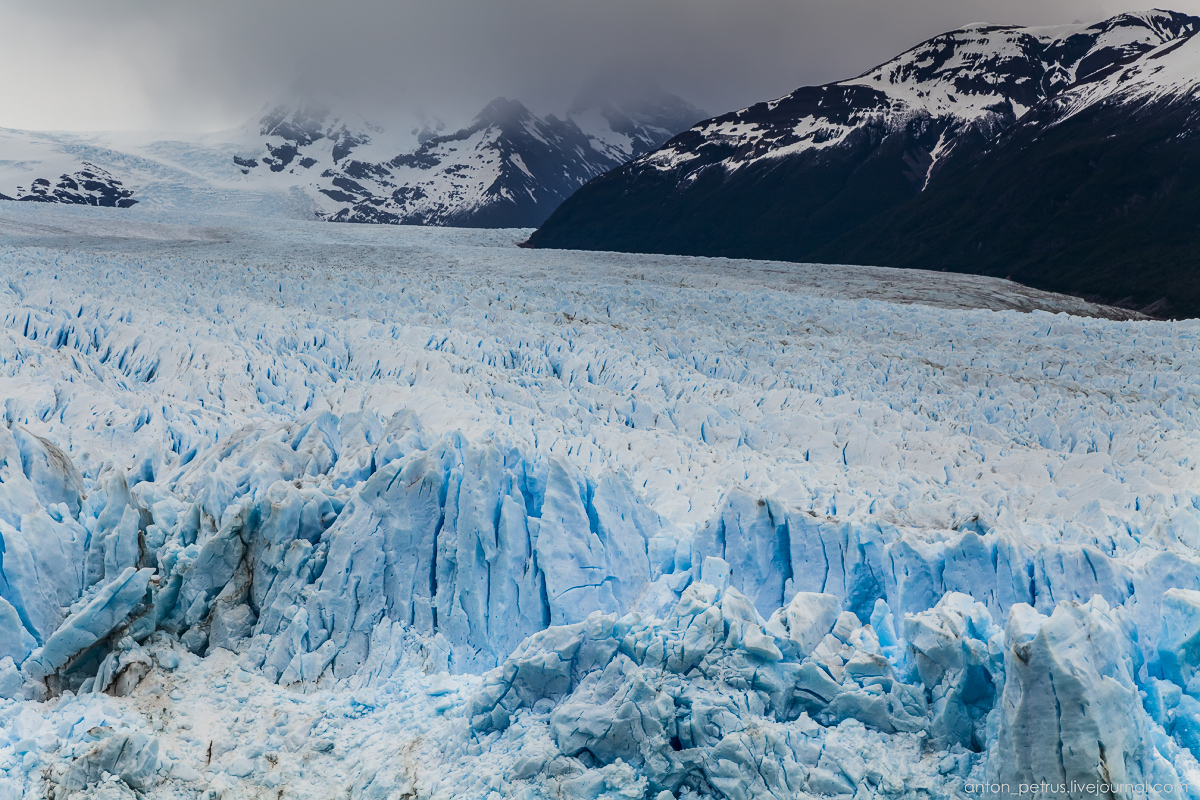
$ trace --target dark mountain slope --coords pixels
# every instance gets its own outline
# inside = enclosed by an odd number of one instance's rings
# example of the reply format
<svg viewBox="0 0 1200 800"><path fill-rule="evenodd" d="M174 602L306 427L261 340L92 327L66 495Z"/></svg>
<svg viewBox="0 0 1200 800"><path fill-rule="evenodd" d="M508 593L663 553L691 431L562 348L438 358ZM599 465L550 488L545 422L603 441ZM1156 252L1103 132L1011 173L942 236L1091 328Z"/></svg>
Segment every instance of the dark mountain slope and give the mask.
<svg viewBox="0 0 1200 800"><path fill-rule="evenodd" d="M947 270L1007 277L1038 288L1071 293L1160 315L1200 317L1200 137L1182 133L1195 123L1196 107L1160 100L1135 109L1107 105L1089 108L1050 128L1025 125L991 152L938 176L937 184L892 212L809 252L814 260Z"/></svg>
<svg viewBox="0 0 1200 800"><path fill-rule="evenodd" d="M646 159L599 177L563 206L530 241L537 246L787 259L799 259L853 227L857 220L883 212L917 194L925 175L919 166L936 143L943 127L920 117L895 130L881 121L870 121L850 129L834 154L813 147L786 158L742 158L734 176L727 173L725 164L744 155L738 146L720 139L710 140L694 129L674 138L666 148L696 153L703 166L692 168L683 183L675 170L641 168ZM765 102L739 113L735 124L747 126L781 124L819 112L830 118L848 118L856 108L887 101L877 91L864 87L816 87L796 92L773 108Z"/></svg>

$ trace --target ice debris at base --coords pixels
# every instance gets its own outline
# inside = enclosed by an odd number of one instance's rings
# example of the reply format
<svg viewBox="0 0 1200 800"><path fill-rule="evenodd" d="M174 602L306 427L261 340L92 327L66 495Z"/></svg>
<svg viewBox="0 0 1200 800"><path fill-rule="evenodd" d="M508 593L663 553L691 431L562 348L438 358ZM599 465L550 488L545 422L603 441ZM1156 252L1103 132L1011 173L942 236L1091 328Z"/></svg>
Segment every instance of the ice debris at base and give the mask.
<svg viewBox="0 0 1200 800"><path fill-rule="evenodd" d="M845 271L845 283L801 291L776 273L781 265L519 250L495 233L254 226L249 221L165 219L108 236L103 213L54 208L43 217L5 210L0 225L23 232L0 252L0 797L71 798L728 798L979 796L982 787L1065 786L1070 797L1200 798L1200 519L1197 322L1140 323L959 308L981 279ZM93 233L83 251L46 225Z"/></svg>

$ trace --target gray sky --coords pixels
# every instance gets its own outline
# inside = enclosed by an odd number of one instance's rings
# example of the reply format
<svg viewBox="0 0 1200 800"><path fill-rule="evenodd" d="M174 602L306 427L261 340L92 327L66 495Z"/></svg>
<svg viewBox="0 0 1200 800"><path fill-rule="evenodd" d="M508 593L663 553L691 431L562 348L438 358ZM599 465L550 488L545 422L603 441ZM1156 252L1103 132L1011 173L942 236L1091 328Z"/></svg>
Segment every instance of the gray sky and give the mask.
<svg viewBox="0 0 1200 800"><path fill-rule="evenodd" d="M449 116L473 113L495 95L519 98L539 112L562 112L581 84L613 69L655 82L714 113L784 94L799 86L853 76L934 34L971 22L1035 24L1098 20L1119 12L1156 4L1100 0L546 0L39 0L0 0L0 49L5 78L0 83L0 126L51 129L217 130L240 124L269 100L312 85L370 116L395 107ZM1171 7L1200 15L1200 0L1174 0Z"/></svg>

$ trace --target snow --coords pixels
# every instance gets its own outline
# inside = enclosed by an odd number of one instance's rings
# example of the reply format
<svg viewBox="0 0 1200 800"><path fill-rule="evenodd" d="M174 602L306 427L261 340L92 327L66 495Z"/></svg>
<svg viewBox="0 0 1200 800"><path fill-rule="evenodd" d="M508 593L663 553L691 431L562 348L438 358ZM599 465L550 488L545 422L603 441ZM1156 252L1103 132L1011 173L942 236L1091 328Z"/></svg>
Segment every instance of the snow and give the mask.
<svg viewBox="0 0 1200 800"><path fill-rule="evenodd" d="M38 177L51 179L77 171L83 161L104 167L134 191L138 202L162 209L201 209L225 210L236 204L262 213L310 220L320 213L328 215L341 208L318 191L329 183L318 180L321 172L333 165L334 140L325 136L298 148L293 164L277 172L263 165L246 173L234 162L234 156L261 158L269 146L288 145L288 139L262 133L256 120L232 131L204 134L118 132L68 133L0 130L0 144L6 160L0 163L0 193L14 196ZM420 119L395 121L388 133L358 116L330 116L323 126L331 132L345 126L364 141L353 149L355 158L370 164L383 163L416 149ZM318 163L307 170L299 165L306 158Z"/></svg>
<svg viewBox="0 0 1200 800"><path fill-rule="evenodd" d="M970 796L982 783L1170 785L1115 797L1199 797L1200 478L1196 476L1200 323L1127 320L1117 311L987 278L868 268L518 249L527 232L351 226L138 206L125 210L8 204L0 209L0 796L25 797L606 797Z"/></svg>
<svg viewBox="0 0 1200 800"><path fill-rule="evenodd" d="M935 117L948 116L967 121L986 117L1010 99L1011 86L1006 85L1005 62L1017 64L1055 46L1061 46L1073 37L1090 40L1088 49L1055 66L1064 71L1068 84L1086 76L1076 75L1077 68L1090 54L1109 49L1130 57L1178 39L1159 22L1163 12L1148 12L1143 14L1125 14L1095 25L1080 24L1025 28L979 25L969 26L933 39L843 85L860 85L884 90L893 101L898 101L910 109L920 109ZM941 51L950 46L954 52L948 59L937 61ZM937 66L931 75L917 68L936 62ZM1014 107L1019 118L1023 107Z"/></svg>
<svg viewBox="0 0 1200 800"><path fill-rule="evenodd" d="M439 164L435 168L401 167L394 170L397 184L420 190L415 199L400 204L400 214L433 218L449 209L467 211L476 209L487 202L487 192L500 177L503 160L497 142L497 130L488 127L477 131L461 141L446 141L438 145L432 154ZM523 173L531 174L517 155L513 161Z"/></svg>
<svg viewBox="0 0 1200 800"><path fill-rule="evenodd" d="M1160 46L1141 59L1093 83L1084 84L1062 97L1063 113L1056 122L1064 121L1097 103L1116 102L1131 104L1186 101L1200 93L1200 39L1193 36L1186 40L1169 42ZM1192 131L1185 131L1179 135L1186 135Z"/></svg>
<svg viewBox="0 0 1200 800"><path fill-rule="evenodd" d="M1005 102L1007 94L1001 85L988 90L963 91L963 83L977 81L986 86L995 75L997 64L1027 57L1023 50L1030 35L1025 29L969 26L928 42L857 78L843 83L885 90L891 99L910 109L921 109L935 117L949 115L964 120L972 120L994 113L995 106ZM940 51L948 46L953 47L953 55L938 62ZM919 68L932 66L937 61L937 66L931 75Z"/></svg>

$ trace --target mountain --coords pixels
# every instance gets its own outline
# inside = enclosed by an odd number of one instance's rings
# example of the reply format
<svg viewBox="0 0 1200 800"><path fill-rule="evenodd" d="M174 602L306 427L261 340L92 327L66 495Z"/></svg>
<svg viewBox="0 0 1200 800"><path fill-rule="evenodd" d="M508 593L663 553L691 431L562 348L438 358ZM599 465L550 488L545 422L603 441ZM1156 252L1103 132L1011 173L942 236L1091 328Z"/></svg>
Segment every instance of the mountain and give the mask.
<svg viewBox="0 0 1200 800"><path fill-rule="evenodd" d="M157 137L143 134L70 134L0 131L0 199L36 200L126 207L134 203L195 209L241 207L262 213L350 222L487 227L535 227L567 197L587 181L657 147L705 115L677 97L660 92L650 101L624 105L602 96L581 97L564 119L536 116L519 102L500 98L487 105L465 128L449 130L444 122L415 117L387 127L307 100L266 107L261 117L231 132L198 136Z"/></svg>
<svg viewBox="0 0 1200 800"><path fill-rule="evenodd" d="M1033 28L975 25L941 35L852 80L814 87L700 123L659 149L588 184L559 209L529 241L534 246L677 253L927 268L1010 277L1028 284L1170 315L1200 315L1200 262L1195 255L1200 169L1194 140L1200 83L1200 19L1167 10L1120 15L1097 24Z"/></svg>

